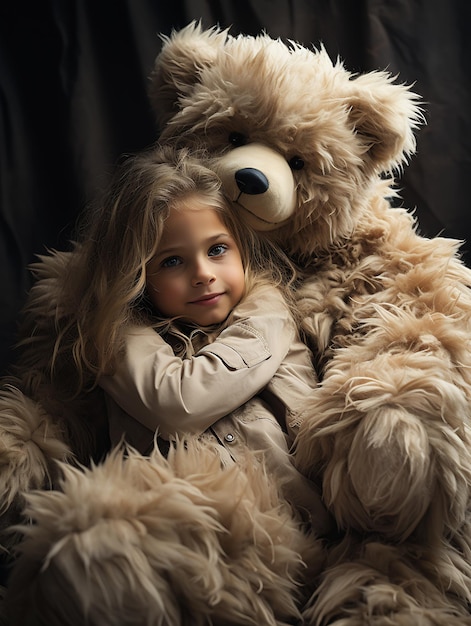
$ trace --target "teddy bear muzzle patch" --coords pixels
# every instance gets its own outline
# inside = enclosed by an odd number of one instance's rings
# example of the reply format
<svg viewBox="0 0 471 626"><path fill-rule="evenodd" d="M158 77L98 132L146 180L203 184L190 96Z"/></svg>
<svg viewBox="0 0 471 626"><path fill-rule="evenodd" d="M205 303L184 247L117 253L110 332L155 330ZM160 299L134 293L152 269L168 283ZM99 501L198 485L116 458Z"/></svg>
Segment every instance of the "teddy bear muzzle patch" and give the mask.
<svg viewBox="0 0 471 626"><path fill-rule="evenodd" d="M234 204L237 209L242 211L241 216L253 228L260 231L274 230L283 224L294 212L296 205L296 184L290 166L283 156L275 150L262 144L251 143L234 149L217 159L214 167L222 181L224 193Z"/></svg>

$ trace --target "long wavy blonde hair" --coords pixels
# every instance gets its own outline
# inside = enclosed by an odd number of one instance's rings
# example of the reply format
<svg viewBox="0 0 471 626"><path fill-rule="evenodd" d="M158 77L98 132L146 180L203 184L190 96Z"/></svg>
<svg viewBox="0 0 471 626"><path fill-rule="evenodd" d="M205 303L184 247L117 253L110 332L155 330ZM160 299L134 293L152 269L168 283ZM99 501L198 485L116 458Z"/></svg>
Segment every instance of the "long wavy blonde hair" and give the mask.
<svg viewBox="0 0 471 626"><path fill-rule="evenodd" d="M241 223L223 196L219 177L205 164L204 153L193 154L186 149L175 150L169 146L161 146L128 158L118 169L108 192L101 203L89 211L78 232L78 240L72 253L63 287L63 295L56 319L57 336L54 349L54 369L59 377L63 362L74 363L78 393L87 385L94 385L101 374L111 373L122 348L127 326L138 323L151 324L164 335L178 337L183 340L171 344L180 346L180 356L188 356L200 339L198 333L192 333L189 342L177 321L159 319L149 305L146 295L146 267L158 249L165 221L174 204L189 194L198 193L207 204L220 212L223 221L235 239L240 251L246 277L246 293L264 281L284 288L293 277L292 269L287 259L267 241L261 239L249 228Z"/></svg>

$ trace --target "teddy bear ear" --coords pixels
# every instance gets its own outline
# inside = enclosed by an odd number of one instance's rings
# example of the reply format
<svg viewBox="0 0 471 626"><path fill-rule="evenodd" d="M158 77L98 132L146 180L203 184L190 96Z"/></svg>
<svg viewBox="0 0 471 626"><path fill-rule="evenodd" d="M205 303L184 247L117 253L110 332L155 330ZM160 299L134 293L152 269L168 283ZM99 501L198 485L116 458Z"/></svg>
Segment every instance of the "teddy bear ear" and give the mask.
<svg viewBox="0 0 471 626"><path fill-rule="evenodd" d="M175 112L179 97L187 93L192 86L198 81L199 72L205 67L209 66L214 62L219 51L230 37L227 30L221 30L217 26L207 30L203 29L201 22L193 21L186 27L178 31L173 30L170 36L162 36L163 43L162 48L155 61L153 70L150 75L149 98L160 129L165 125L168 120Z"/></svg>
<svg viewBox="0 0 471 626"><path fill-rule="evenodd" d="M356 134L364 143L365 155L376 172L390 172L401 167L416 150L415 132L424 120L423 112L418 103L420 96L411 91L409 86L394 83L394 77L384 72L374 71L353 78L348 82L352 90L347 98L349 108L349 116Z"/></svg>

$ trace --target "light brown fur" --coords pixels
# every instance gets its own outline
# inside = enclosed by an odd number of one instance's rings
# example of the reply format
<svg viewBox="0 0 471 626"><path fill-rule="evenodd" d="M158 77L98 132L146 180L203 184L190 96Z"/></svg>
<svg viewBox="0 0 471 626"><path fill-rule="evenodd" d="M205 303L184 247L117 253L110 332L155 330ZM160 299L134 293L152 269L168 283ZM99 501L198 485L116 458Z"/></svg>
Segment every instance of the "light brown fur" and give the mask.
<svg viewBox="0 0 471 626"><path fill-rule="evenodd" d="M471 478L470 431L471 399L471 272L459 259L459 241L419 236L413 213L390 204L396 195L393 174L400 172L415 151L415 133L423 121L418 95L383 71L354 76L339 61L332 63L323 47L316 50L271 39L268 35L232 37L228 32L192 25L166 39L155 66L150 92L163 140L188 145L205 145L236 209L287 252L300 267L296 296L306 340L313 351L321 382L306 403L294 456L299 468L322 486L325 500L344 536L341 551L334 550L323 581L305 614L306 624L397 624L468 623L470 557L469 510ZM295 197L289 218L277 224L278 182L262 159L268 150L294 165L290 183ZM257 167L270 183L264 191L252 196L237 184L238 171L245 166L236 153L243 149L247 167ZM380 568L373 560L386 553L391 567ZM358 540L365 550L372 558L358 558ZM396 577L394 563L407 563Z"/></svg>
<svg viewBox="0 0 471 626"><path fill-rule="evenodd" d="M397 626L470 625L471 583L470 438L471 362L470 352L471 272L459 261L459 242L420 237L412 213L390 205L395 195L393 173L401 171L415 150L414 134L423 120L416 95L382 71L354 77L340 62L332 63L323 47L317 50L273 40L268 35L231 37L228 32L192 25L166 38L151 78L150 95L160 129L160 141L206 149L237 209L287 252L299 268L296 296L306 340L313 351L321 383L305 405L295 452L296 465L322 487L324 498L339 527L339 540L329 545L327 559L317 539L302 534L259 465L222 469L211 448L180 447L166 462L157 451L151 459L114 452L100 465L83 470L62 466L63 478L56 491L27 494L28 512L36 524L22 529L26 536L12 580L9 605L19 624L34 624L39 615L49 624L82 624L86 613L90 624L283 624L300 616L308 626ZM2 451L2 488L12 504L47 478L50 462L65 453L75 433L61 433L56 401L24 408L30 419L50 424L48 445L31 446L32 434L22 438L25 444ZM268 191L251 197L238 190L231 168L241 134L246 144L243 152L256 160L268 150L277 157L282 177L268 175ZM48 278L60 278L60 258L44 264L44 292L36 289L37 303L49 311ZM292 186L290 216L279 222L271 216L280 196L279 181ZM302 159L305 167L289 171L294 156ZM4 407L6 418L0 426L8 432L10 408ZM69 601L65 604L51 589L59 589ZM27 598L36 609L23 613ZM88 415L83 404L70 411ZM23 424L19 431L37 432Z"/></svg>
<svg viewBox="0 0 471 626"><path fill-rule="evenodd" d="M238 466L222 467L217 451L209 444L190 440L172 450L167 460L156 450L148 460L131 449L124 454L117 448L101 465L83 471L64 464L60 491L29 493L26 512L36 524L21 528L25 535L9 587L8 602L12 624L83 625L147 624L152 625L244 624L280 626L299 616L296 601L300 577L306 566L299 555L315 556L314 562L322 561L322 549L303 534L286 506L278 498L276 486L270 483L260 464L248 458L244 469Z"/></svg>

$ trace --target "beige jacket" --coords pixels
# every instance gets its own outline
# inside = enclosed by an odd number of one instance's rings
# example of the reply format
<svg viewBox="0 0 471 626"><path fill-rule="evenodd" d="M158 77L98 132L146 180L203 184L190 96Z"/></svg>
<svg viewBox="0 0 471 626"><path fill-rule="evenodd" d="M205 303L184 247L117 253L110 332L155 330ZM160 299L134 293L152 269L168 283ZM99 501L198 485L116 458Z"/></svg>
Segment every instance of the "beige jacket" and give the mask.
<svg viewBox="0 0 471 626"><path fill-rule="evenodd" d="M227 463L241 461L247 448L262 454L269 469L275 475L293 503L316 518L315 525L318 530L325 530L326 514L315 487L295 470L288 451L295 434L292 426L308 395L317 383L309 351L300 339L292 316L278 289L262 287L253 291L234 311L232 324L221 332L213 342L205 346L192 358L184 359L175 356L171 347L151 327L133 327L128 334L125 354L114 375L102 378L100 383L106 393L112 444L118 443L124 435L127 442L145 454L152 448L156 431L165 439L190 434L212 438L221 444L221 458Z"/></svg>

